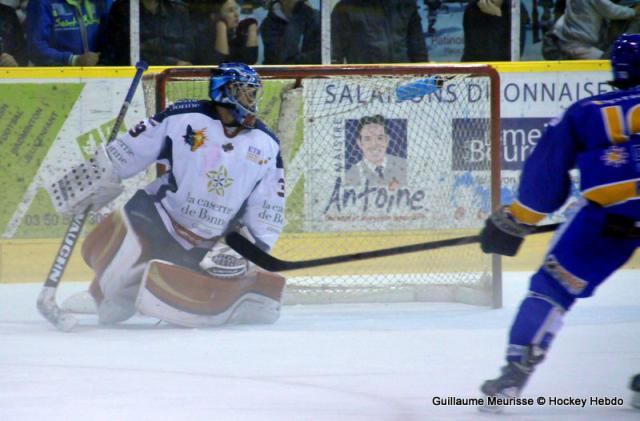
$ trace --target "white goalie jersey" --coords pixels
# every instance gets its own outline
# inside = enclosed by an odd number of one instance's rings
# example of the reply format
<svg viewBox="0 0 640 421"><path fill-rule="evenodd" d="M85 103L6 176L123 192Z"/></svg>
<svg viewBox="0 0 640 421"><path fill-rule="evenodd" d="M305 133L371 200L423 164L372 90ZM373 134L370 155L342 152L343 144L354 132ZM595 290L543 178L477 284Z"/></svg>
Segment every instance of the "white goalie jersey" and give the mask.
<svg viewBox="0 0 640 421"><path fill-rule="evenodd" d="M107 146L107 152L113 163L116 173L122 178L131 177L155 162L165 164L169 171L146 187L147 192L155 195L158 201L156 205L168 231L172 233L179 229L185 229L203 239L208 239L223 235L233 220L240 216L243 222L260 245L270 248L274 245L284 225L284 171L277 137L268 130L263 123L258 122L255 129L242 130L236 135L227 135L215 109L215 104L209 101L181 101L153 117L141 122L124 135L120 136Z"/></svg>

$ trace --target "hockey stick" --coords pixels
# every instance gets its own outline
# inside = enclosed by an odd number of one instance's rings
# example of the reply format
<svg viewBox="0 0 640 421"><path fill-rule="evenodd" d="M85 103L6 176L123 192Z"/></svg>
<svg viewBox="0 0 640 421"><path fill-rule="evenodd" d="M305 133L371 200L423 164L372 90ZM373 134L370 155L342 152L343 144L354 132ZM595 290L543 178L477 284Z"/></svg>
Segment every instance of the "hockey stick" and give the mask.
<svg viewBox="0 0 640 421"><path fill-rule="evenodd" d="M236 232L232 232L226 236L226 243L234 250L252 262L266 270L273 272L278 272L309 268L347 262L353 262L361 260L436 249L475 243L480 241L479 235L468 236L402 246L351 254L299 261L291 261L281 260L263 251L242 235ZM532 234L550 232L556 230L560 223L537 227Z"/></svg>
<svg viewBox="0 0 640 421"><path fill-rule="evenodd" d="M65 270L89 213L90 206L85 211L74 216L65 234L37 301L37 308L42 315L58 329L67 332L72 330L78 322L76 318L70 314L61 310L57 304L55 297L59 283ZM141 61L136 64L136 72L110 134L107 143L111 142L116 138L133 97L144 72L149 67L145 62Z"/></svg>

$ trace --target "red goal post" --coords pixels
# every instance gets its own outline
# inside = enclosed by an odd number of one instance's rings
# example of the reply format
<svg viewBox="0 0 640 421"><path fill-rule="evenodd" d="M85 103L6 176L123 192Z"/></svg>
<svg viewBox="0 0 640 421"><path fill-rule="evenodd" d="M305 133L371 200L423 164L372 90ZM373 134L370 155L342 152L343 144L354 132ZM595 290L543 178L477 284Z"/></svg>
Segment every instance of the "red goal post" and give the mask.
<svg viewBox="0 0 640 421"><path fill-rule="evenodd" d="M378 249L477 233L490 211L500 204L500 84L498 72L489 65L346 65L326 66L257 67L265 86L260 105L260 117L279 137L286 171L287 225L272 254L284 260L302 260ZM502 300L500 258L482 254L477 244L447 249L331 266L289 273L284 302L295 303L397 301L454 301L499 307ZM169 68L154 77L155 84L145 84L145 99L156 113L178 99L208 99L208 82L215 68Z"/></svg>

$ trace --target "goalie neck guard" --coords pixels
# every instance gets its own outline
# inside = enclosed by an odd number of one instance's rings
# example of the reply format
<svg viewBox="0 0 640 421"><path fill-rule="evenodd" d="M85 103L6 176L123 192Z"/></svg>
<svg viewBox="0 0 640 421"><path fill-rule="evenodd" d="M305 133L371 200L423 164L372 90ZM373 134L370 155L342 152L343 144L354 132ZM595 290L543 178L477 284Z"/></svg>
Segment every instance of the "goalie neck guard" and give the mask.
<svg viewBox="0 0 640 421"><path fill-rule="evenodd" d="M609 83L617 88L626 89L640 85L640 34L622 34L615 40L611 55L611 62L613 73L613 81Z"/></svg>
<svg viewBox="0 0 640 421"><path fill-rule="evenodd" d="M255 70L246 64L240 63L221 63L219 67L220 72L211 78L210 83L210 97L213 102L220 104L230 109L237 123L243 127L254 128L256 123L256 116L258 109L258 101L262 88L262 84L260 78Z"/></svg>

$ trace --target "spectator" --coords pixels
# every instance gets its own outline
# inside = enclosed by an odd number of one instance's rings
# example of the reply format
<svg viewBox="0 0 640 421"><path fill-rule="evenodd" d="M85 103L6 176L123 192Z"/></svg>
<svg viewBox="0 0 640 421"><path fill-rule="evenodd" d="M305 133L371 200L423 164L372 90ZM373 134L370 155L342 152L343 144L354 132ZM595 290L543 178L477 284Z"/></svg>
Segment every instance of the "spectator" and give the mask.
<svg viewBox="0 0 640 421"><path fill-rule="evenodd" d="M442 5L442 0L424 0L424 3L427 10L428 29L427 33L431 36L435 35L436 32L435 25L437 21L438 12Z"/></svg>
<svg viewBox="0 0 640 421"><path fill-rule="evenodd" d="M428 61L428 55L420 17L415 0L340 0L331 14L331 32L332 62L336 64L347 63L384 63L423 62Z"/></svg>
<svg viewBox="0 0 640 421"><path fill-rule="evenodd" d="M604 58L609 59L611 55L611 49L613 48L614 40L623 34L635 34L640 33L640 19L631 19L629 20L617 20L608 22L606 33L604 36L604 40L602 44L605 54ZM640 0L613 0L616 4L633 8L640 4Z"/></svg>
<svg viewBox="0 0 640 421"><path fill-rule="evenodd" d="M474 61L511 61L511 0L470 0L463 14L464 48L461 61L465 62ZM520 29L520 52L523 53L526 37L526 27L529 17L525 7L521 2L520 15L521 22Z"/></svg>
<svg viewBox="0 0 640 421"><path fill-rule="evenodd" d="M14 9L16 12L21 25L24 25L26 18L26 12L28 0L0 0L0 4L6 5Z"/></svg>
<svg viewBox="0 0 640 421"><path fill-rule="evenodd" d="M362 117L358 122L356 129L356 144L361 155L361 159L348 168L345 175L345 185L357 186L364 185L367 180L370 186L388 187L391 192L406 184L406 168L407 164L404 158L388 153L390 141L388 122L382 115Z"/></svg>
<svg viewBox="0 0 640 421"><path fill-rule="evenodd" d="M27 43L29 58L36 66L62 66L66 65L81 66L93 66L99 63L100 49L103 42L102 34L103 24L112 2L111 0L40 0L29 2L27 10Z"/></svg>
<svg viewBox="0 0 640 421"><path fill-rule="evenodd" d="M264 64L321 64L321 35L320 12L312 8L306 0L276 0L271 6L267 16L263 22L260 30L265 49L264 54Z"/></svg>
<svg viewBox="0 0 640 421"><path fill-rule="evenodd" d="M153 65L191 65L194 61L194 50L193 37L187 8L180 2L172 0L140 0L140 58ZM106 34L109 42L105 49L103 64L108 65L130 65L130 9L129 0L116 0L109 15Z"/></svg>
<svg viewBox="0 0 640 421"><path fill-rule="evenodd" d="M538 4L543 8L543 12L540 23L545 29L551 26L555 20L555 16L552 16L552 11L555 10L554 0L539 0Z"/></svg>
<svg viewBox="0 0 640 421"><path fill-rule="evenodd" d="M27 64L26 55L26 51L24 34L16 12L12 7L0 3L0 67L10 67L23 66Z"/></svg>
<svg viewBox="0 0 640 421"><path fill-rule="evenodd" d="M248 64L255 64L258 59L258 22L252 18L240 20L239 7L235 0L210 0L206 5L202 6L192 14L197 35L196 42L197 64L206 65L219 64L223 62L240 62Z"/></svg>
<svg viewBox="0 0 640 421"><path fill-rule="evenodd" d="M640 15L640 5L636 5L634 8L618 5L609 0L567 0L565 12L555 24L553 29L553 33L559 41L559 48L571 59L601 59L608 46L602 46L601 35L603 27L608 20L628 20Z"/></svg>

